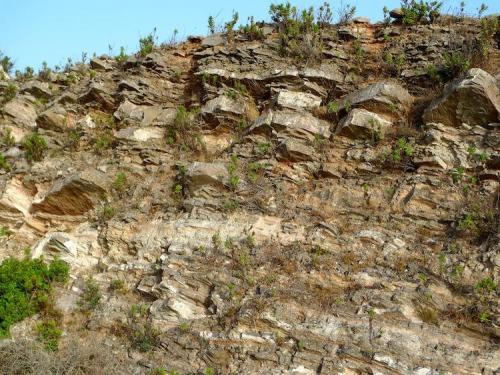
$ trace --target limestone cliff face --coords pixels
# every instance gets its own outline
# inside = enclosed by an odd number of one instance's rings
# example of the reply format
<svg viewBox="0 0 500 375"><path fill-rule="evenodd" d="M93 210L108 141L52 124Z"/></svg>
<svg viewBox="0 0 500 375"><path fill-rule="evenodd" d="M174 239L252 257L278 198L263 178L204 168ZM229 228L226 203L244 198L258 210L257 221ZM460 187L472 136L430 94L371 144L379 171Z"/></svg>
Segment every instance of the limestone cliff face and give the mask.
<svg viewBox="0 0 500 375"><path fill-rule="evenodd" d="M191 37L185 43L158 48L144 57L131 57L121 62L106 56L93 58L89 65L76 65L69 72L50 75L45 83L35 80L19 83L19 93L1 108L0 127L5 136L9 128L14 142L3 142L2 151L11 167L0 175L0 223L12 233L0 239L0 257L21 256L23 247L31 246L33 256L59 257L71 264L71 283L57 291L57 306L64 312L65 341L75 336L90 342L100 337L117 356L131 359L138 374L160 366L187 374L199 374L209 367L221 374L490 374L500 371L498 288L486 291L477 284L488 277L498 284L500 259L499 214L500 107L498 50L492 47L488 71L474 67L446 84L430 81L429 66L441 67L450 46L479 32L478 22L407 27L375 25L360 22L322 30L320 55L308 62L280 55L277 34L266 25L263 40L250 41L241 32L229 41L221 33L205 38ZM155 338L151 352L142 354L129 339L131 304L145 305L140 324L154 328ZM76 303L86 277L94 277L104 295L100 308L83 318ZM35 130L46 139L49 148L42 160L28 163L21 139ZM30 322L22 322L13 332L13 339L32 336ZM108 286L114 279L124 280L127 291L118 293ZM382 55L404 56L396 70ZM11 81L0 81L0 95Z"/></svg>

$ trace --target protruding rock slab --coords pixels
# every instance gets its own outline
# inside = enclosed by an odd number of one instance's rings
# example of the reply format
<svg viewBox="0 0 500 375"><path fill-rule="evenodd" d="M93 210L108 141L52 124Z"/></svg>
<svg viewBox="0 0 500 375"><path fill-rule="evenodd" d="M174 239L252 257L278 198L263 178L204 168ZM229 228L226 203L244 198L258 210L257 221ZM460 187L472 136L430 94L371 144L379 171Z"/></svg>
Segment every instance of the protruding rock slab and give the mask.
<svg viewBox="0 0 500 375"><path fill-rule="evenodd" d="M45 129L58 131L63 130L67 127L67 113L63 106L55 105L40 114L37 119L37 123L38 127Z"/></svg>
<svg viewBox="0 0 500 375"><path fill-rule="evenodd" d="M37 114L34 106L31 101L26 98L22 96L18 96L4 105L2 111L5 119L23 128L35 128L37 124L36 125Z"/></svg>
<svg viewBox="0 0 500 375"><path fill-rule="evenodd" d="M392 123L383 117L375 113L370 112L366 110L356 108L349 112L349 113L340 123L335 133L357 139L370 139L383 136L392 125Z"/></svg>
<svg viewBox="0 0 500 375"><path fill-rule="evenodd" d="M195 162L188 167L187 173L187 177L189 181L189 188L191 192L198 190L204 186L208 186L220 188L224 188L224 183L228 180L229 176L226 165L219 163L213 163Z"/></svg>
<svg viewBox="0 0 500 375"><path fill-rule="evenodd" d="M392 117L398 114L407 112L412 104L413 99L406 89L397 83L388 81L382 81L368 86L358 91L352 93L339 100L339 109L347 109L353 107L363 108L370 111L381 114L385 114Z"/></svg>
<svg viewBox="0 0 500 375"><path fill-rule="evenodd" d="M290 161L295 162L310 161L314 160L316 152L314 148L300 141L292 139L287 139L279 146L279 152L277 158L282 161Z"/></svg>
<svg viewBox="0 0 500 375"><path fill-rule="evenodd" d="M265 131L266 127L269 130L273 130L283 137L287 137L303 139L313 141L316 137L329 138L331 134L329 129L330 125L328 122L319 119L307 112L303 112L288 110L284 110L282 111L268 111L258 118L250 128L250 132Z"/></svg>
<svg viewBox="0 0 500 375"><path fill-rule="evenodd" d="M253 103L250 101L240 97L232 98L226 95L221 95L206 102L201 111L202 114L210 123L221 124L228 122L237 122L244 118L251 120L255 119L258 115L257 111Z"/></svg>
<svg viewBox="0 0 500 375"><path fill-rule="evenodd" d="M282 107L286 108L295 109L301 109L310 110L319 107L321 104L321 98L315 95L308 93L283 90L278 93L277 98L277 104Z"/></svg>
<svg viewBox="0 0 500 375"><path fill-rule="evenodd" d="M441 123L450 126L459 126L463 123L473 126L475 125L484 126L499 121L500 103L500 91L497 85L495 78L488 73L478 68L474 68L469 70L465 78L457 80L447 85L441 97L433 101L424 113L423 118L426 123Z"/></svg>
<svg viewBox="0 0 500 375"><path fill-rule="evenodd" d="M164 138L165 134L163 129L158 127L146 127L142 128L125 128L118 131L115 135L117 139L122 141L141 142L145 142L155 140L159 140Z"/></svg>
<svg viewBox="0 0 500 375"><path fill-rule="evenodd" d="M97 172L83 172L55 182L48 192L37 202L34 202L32 206L32 212L38 212L56 215L82 215L95 207L99 202L105 198L106 192L105 188L101 184L103 177Z"/></svg>

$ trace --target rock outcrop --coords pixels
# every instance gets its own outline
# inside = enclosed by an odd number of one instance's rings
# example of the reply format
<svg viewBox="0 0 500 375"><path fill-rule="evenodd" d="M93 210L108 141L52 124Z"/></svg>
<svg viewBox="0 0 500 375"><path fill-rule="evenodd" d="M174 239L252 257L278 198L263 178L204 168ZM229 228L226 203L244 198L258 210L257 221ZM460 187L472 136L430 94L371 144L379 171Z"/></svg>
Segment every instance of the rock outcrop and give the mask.
<svg viewBox="0 0 500 375"><path fill-rule="evenodd" d="M436 99L426 110L423 116L425 122L441 123L449 126L453 126L457 127L466 124L470 126L487 126L491 123L496 123L500 122L500 91L497 85L495 78L488 73L480 69L472 69L467 72L465 77L451 83L445 88L441 97Z"/></svg>
<svg viewBox="0 0 500 375"><path fill-rule="evenodd" d="M134 370L121 373L150 374L158 368L181 374L495 374L499 367L499 244L500 134L497 44L491 43L485 71L476 67L452 80L442 57L447 53L468 53L481 28L478 20L466 19L445 24L372 24L360 17L343 25L322 27L315 38L301 37L286 47L273 25L257 23L258 34L235 30L154 48L151 53L115 58L104 55L49 75L21 80L0 78L0 261L10 256L22 257L29 248L33 258L60 259L70 264L70 280L53 291L62 331L60 347L64 349L73 338L91 344L102 337L113 358L132 362ZM102 295L97 309L83 313L77 301L84 297L89 277ZM11 339L36 338L36 324L46 317L37 315L14 326ZM404 15L396 9L390 15L400 21Z"/></svg>

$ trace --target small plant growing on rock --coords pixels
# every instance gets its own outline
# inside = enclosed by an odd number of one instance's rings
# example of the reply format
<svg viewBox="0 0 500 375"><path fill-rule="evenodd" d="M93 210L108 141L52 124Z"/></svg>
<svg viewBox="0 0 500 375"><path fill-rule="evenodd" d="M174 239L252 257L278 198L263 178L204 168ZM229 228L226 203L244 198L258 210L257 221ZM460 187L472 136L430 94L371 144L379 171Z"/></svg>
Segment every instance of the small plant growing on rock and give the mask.
<svg viewBox="0 0 500 375"><path fill-rule="evenodd" d="M208 18L208 29L210 34L214 34L216 30L215 18L214 17L210 15Z"/></svg>
<svg viewBox="0 0 500 375"><path fill-rule="evenodd" d="M50 321L40 323L36 326L36 330L38 334L37 339L43 343L46 350L51 351L57 351L59 346L59 340L62 335L63 331L59 327L58 323L54 320L48 320Z"/></svg>
<svg viewBox="0 0 500 375"><path fill-rule="evenodd" d="M330 4L326 1L319 7L318 11L317 20L318 25L323 28L328 26L332 24L333 20L333 12L332 12Z"/></svg>
<svg viewBox="0 0 500 375"><path fill-rule="evenodd" d="M270 143L266 142L261 142L257 144L257 153L260 155L265 155L269 152L271 145Z"/></svg>
<svg viewBox="0 0 500 375"><path fill-rule="evenodd" d="M119 63L123 63L127 61L128 57L127 53L126 55L125 47L121 46L120 48L120 52L115 58L115 60Z"/></svg>
<svg viewBox="0 0 500 375"><path fill-rule="evenodd" d="M315 21L314 11L313 7L300 11L288 2L280 4L271 4L269 11L272 20L275 24L275 27L279 34L280 42L280 51L282 55L295 57L300 60L308 60L317 58L320 54L320 27L319 23Z"/></svg>
<svg viewBox="0 0 500 375"><path fill-rule="evenodd" d="M42 67L39 71L38 74L38 78L43 81L47 81L49 80L52 73L52 71L47 62L45 61L43 62L42 63Z"/></svg>
<svg viewBox="0 0 500 375"><path fill-rule="evenodd" d="M481 3L480 7L477 9L477 13L478 17L479 18L481 19L484 15L488 9L488 5L484 4L486 3Z"/></svg>
<svg viewBox="0 0 500 375"><path fill-rule="evenodd" d="M156 28L154 28L152 32L146 36L142 38L140 38L139 43L140 47L139 54L142 57L144 57L153 51L155 44L157 40L156 32Z"/></svg>
<svg viewBox="0 0 500 375"><path fill-rule="evenodd" d="M357 9L356 6L355 6L348 4L344 4L342 0L341 1L340 7L338 11L339 23L340 25L344 25L350 22L353 18L355 14Z"/></svg>
<svg viewBox="0 0 500 375"><path fill-rule="evenodd" d="M445 74L450 78L456 77L464 73L468 70L470 66L470 62L462 53L458 51L458 52L445 53L443 54Z"/></svg>
<svg viewBox="0 0 500 375"><path fill-rule="evenodd" d="M13 137L11 128L6 127L2 130L0 138L0 145L7 147L11 147L15 145L15 138Z"/></svg>
<svg viewBox="0 0 500 375"><path fill-rule="evenodd" d="M5 226L1 226L0 229L0 238L3 237L7 237L11 235L12 233L12 232L9 228Z"/></svg>
<svg viewBox="0 0 500 375"><path fill-rule="evenodd" d="M494 45L494 37L498 32L499 28L498 22L498 18L494 16L481 19L481 27L478 38L478 48L482 56L487 56Z"/></svg>
<svg viewBox="0 0 500 375"><path fill-rule="evenodd" d="M4 155L0 153L0 169L5 170L3 171L9 172L11 170L11 166L10 165L7 161Z"/></svg>
<svg viewBox="0 0 500 375"><path fill-rule="evenodd" d="M80 297L77 303L80 309L85 312L89 312L97 309L100 305L102 297L101 289L97 283L93 278L90 278L85 281L83 292Z"/></svg>
<svg viewBox="0 0 500 375"><path fill-rule="evenodd" d="M485 293L491 293L497 290L497 286L491 277L487 277L483 279L476 283L475 288L477 291Z"/></svg>
<svg viewBox="0 0 500 375"><path fill-rule="evenodd" d="M399 162L401 161L403 157L411 157L413 154L413 149L411 145L409 144L405 138L399 138L397 141L392 153L392 160L395 162Z"/></svg>
<svg viewBox="0 0 500 375"><path fill-rule="evenodd" d="M127 178L125 173L123 172L119 172L116 176L114 181L112 185L113 189L114 189L118 192L122 192L125 190Z"/></svg>
<svg viewBox="0 0 500 375"><path fill-rule="evenodd" d="M227 169L229 173L229 185L232 191L236 190L239 185L240 181L240 178L236 173L238 165L238 160L236 155L232 155L229 163Z"/></svg>
<svg viewBox="0 0 500 375"><path fill-rule="evenodd" d="M11 72L14 66L14 64L11 58L10 57L5 55L0 51L0 66L2 66L4 72L8 74Z"/></svg>
<svg viewBox="0 0 500 375"><path fill-rule="evenodd" d="M124 293L126 290L127 289L125 281L122 279L113 279L110 283L110 287L111 291L112 291L120 293Z"/></svg>
<svg viewBox="0 0 500 375"><path fill-rule="evenodd" d="M26 136L25 137L22 142L22 146L25 150L25 155L26 159L30 162L37 161L41 161L43 158L48 148L47 142L44 137L35 132L34 132Z"/></svg>
<svg viewBox="0 0 500 375"><path fill-rule="evenodd" d="M465 168L461 166L458 167L452 170L452 177L453 183L457 184L462 181L465 172Z"/></svg>
<svg viewBox="0 0 500 375"><path fill-rule="evenodd" d="M415 25L421 23L426 23L428 22L433 23L440 15L440 11L442 7L443 3L442 1L431 1L403 0L401 3L401 8L403 12L403 24L409 26Z"/></svg>
<svg viewBox="0 0 500 375"><path fill-rule="evenodd" d="M305 342L302 340L298 340L296 346L297 344L297 350L299 351L303 351L305 348Z"/></svg>
<svg viewBox="0 0 500 375"><path fill-rule="evenodd" d="M225 28L228 41L231 42L234 40L234 28L239 19L239 15L238 12L235 12L233 11L232 17L230 21L225 24Z"/></svg>
<svg viewBox="0 0 500 375"><path fill-rule="evenodd" d="M260 40L264 39L263 29L256 24L253 16L252 16L248 18L248 22L247 25L243 26L242 29L243 34L250 40Z"/></svg>
<svg viewBox="0 0 500 375"><path fill-rule="evenodd" d="M390 74L398 78L401 74L403 66L405 62L405 56L402 54L395 56L390 52L385 52L383 58L384 62L387 64L388 70Z"/></svg>
<svg viewBox="0 0 500 375"><path fill-rule="evenodd" d="M14 99L17 94L18 90L18 88L15 84L11 83L9 83L5 89L3 93L3 103L6 103Z"/></svg>
<svg viewBox="0 0 500 375"><path fill-rule="evenodd" d="M104 221L107 221L113 218L116 213L116 212L115 208L110 205L105 205L102 209L100 213L100 219Z"/></svg>

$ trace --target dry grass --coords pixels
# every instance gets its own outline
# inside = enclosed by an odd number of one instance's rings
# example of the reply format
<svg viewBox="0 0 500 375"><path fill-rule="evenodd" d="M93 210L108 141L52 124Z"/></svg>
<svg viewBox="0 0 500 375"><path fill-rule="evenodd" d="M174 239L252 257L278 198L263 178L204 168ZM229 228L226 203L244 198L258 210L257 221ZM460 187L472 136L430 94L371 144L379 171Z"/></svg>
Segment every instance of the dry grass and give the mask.
<svg viewBox="0 0 500 375"><path fill-rule="evenodd" d="M108 375L132 373L132 366L130 362L120 361L110 348L101 343L97 343L93 342L88 345L75 342L74 341L57 352L47 352L38 343L29 341L19 341L10 343L4 346L0 347L0 367L2 375Z"/></svg>

